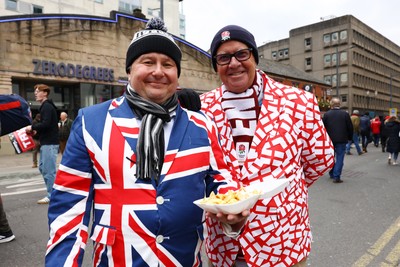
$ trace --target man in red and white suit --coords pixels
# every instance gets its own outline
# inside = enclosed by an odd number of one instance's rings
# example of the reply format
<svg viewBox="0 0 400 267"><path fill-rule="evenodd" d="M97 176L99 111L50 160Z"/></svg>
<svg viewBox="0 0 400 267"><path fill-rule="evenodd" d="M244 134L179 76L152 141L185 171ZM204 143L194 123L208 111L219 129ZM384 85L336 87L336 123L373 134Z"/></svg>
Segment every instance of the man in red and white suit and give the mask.
<svg viewBox="0 0 400 267"><path fill-rule="evenodd" d="M256 69L258 62L258 51L253 35L244 28L234 25L228 25L216 33L211 45L212 64L222 81L222 86L201 96L202 110L213 119L217 126L223 148L232 172L236 175L244 186L261 181L265 178L289 178L291 182L284 191L271 198L259 200L253 208L244 229L233 239L223 234L222 228L209 227L208 254L214 266L251 266L255 267L268 266L304 266L311 247L311 235L308 208L308 188L333 165L334 157L333 145L323 125L317 102L313 94L294 87L284 85L273 80L260 70Z"/></svg>

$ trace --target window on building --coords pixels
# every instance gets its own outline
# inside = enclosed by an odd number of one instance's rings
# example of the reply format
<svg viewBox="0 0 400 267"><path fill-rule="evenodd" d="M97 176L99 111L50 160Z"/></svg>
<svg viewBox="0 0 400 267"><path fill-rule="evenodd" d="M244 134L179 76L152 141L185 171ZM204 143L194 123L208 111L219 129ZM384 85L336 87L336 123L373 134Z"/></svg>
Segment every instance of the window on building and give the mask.
<svg viewBox="0 0 400 267"><path fill-rule="evenodd" d="M272 59L276 59L277 57L277 51L272 51L271 55Z"/></svg>
<svg viewBox="0 0 400 267"><path fill-rule="evenodd" d="M306 38L305 41L305 46L310 46L311 44L311 38Z"/></svg>
<svg viewBox="0 0 400 267"><path fill-rule="evenodd" d="M346 40L347 38L347 30L342 30L344 31L340 31L340 39L342 40Z"/></svg>
<svg viewBox="0 0 400 267"><path fill-rule="evenodd" d="M324 54L324 65L330 65L331 61L331 55L330 54L326 54L325 56Z"/></svg>
<svg viewBox="0 0 400 267"><path fill-rule="evenodd" d="M331 84L332 80L331 82L331 75L325 75L324 78L323 77L325 83L330 84Z"/></svg>
<svg viewBox="0 0 400 267"><path fill-rule="evenodd" d="M337 61L337 54L335 53L331 55L331 58L332 64L336 65Z"/></svg>
<svg viewBox="0 0 400 267"><path fill-rule="evenodd" d="M347 83L348 81L348 74L346 73L341 73L340 76L340 83Z"/></svg>
<svg viewBox="0 0 400 267"><path fill-rule="evenodd" d="M103 0L95 0L96 4L97 3L103 4Z"/></svg>
<svg viewBox="0 0 400 267"><path fill-rule="evenodd" d="M9 10L17 11L17 0L6 0L6 9Z"/></svg>
<svg viewBox="0 0 400 267"><path fill-rule="evenodd" d="M310 56L309 58L305 58L305 66L309 68L310 66L311 68L312 63L312 59Z"/></svg>
<svg viewBox="0 0 400 267"><path fill-rule="evenodd" d="M285 49L283 50L284 56L284 57L288 57L289 55L289 49Z"/></svg>
<svg viewBox="0 0 400 267"><path fill-rule="evenodd" d="M332 75L331 80L331 84L334 86L336 86L337 81L337 77L336 74L334 75Z"/></svg>
<svg viewBox="0 0 400 267"><path fill-rule="evenodd" d="M333 42L338 41L339 37L338 39L338 32L335 32L331 34L331 39Z"/></svg>
<svg viewBox="0 0 400 267"><path fill-rule="evenodd" d="M340 62L342 62L347 61L348 57L347 55L347 51L344 51L340 53Z"/></svg>
<svg viewBox="0 0 400 267"><path fill-rule="evenodd" d="M280 58L283 57L283 50L279 50L279 56Z"/></svg>
<svg viewBox="0 0 400 267"><path fill-rule="evenodd" d="M43 12L43 7L41 6L34 5L32 6L33 10L33 14L42 14Z"/></svg>
<svg viewBox="0 0 400 267"><path fill-rule="evenodd" d="M330 44L331 40L331 35L329 34L324 34L323 37L323 41L325 45L326 45Z"/></svg>

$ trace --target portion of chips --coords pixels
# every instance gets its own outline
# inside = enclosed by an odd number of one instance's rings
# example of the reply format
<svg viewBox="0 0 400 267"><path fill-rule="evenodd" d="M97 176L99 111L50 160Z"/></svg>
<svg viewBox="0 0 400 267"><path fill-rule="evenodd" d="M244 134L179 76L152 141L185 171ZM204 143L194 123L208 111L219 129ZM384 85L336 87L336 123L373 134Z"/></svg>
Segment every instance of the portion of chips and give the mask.
<svg viewBox="0 0 400 267"><path fill-rule="evenodd" d="M231 190L230 190L224 194L216 194L212 191L209 197L206 197L199 203L204 204L232 204L248 198L254 195L259 195L261 191L257 190L254 190L250 192L248 191L243 187L239 188L241 189L235 191Z"/></svg>

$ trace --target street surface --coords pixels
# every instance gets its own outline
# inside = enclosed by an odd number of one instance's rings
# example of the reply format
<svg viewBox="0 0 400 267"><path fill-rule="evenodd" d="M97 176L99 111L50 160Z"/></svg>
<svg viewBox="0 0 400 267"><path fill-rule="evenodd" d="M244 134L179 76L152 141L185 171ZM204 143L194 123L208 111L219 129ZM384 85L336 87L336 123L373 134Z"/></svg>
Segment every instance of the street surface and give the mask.
<svg viewBox="0 0 400 267"><path fill-rule="evenodd" d="M309 197L311 222L314 240L312 244L312 251L308 261L308 266L319 267L400 267L400 166L388 166L387 161L387 153L382 153L380 148L376 148L370 145L367 154L346 156L344 170L342 178L344 182L340 184L334 184L326 173L310 189ZM21 155L5 156L0 156L0 190L9 222L16 237L14 241L0 245L0 266L19 267L28 267L44 266L44 255L48 236L47 215L47 205L37 205L36 201L46 195L41 175L37 169L31 168L31 153ZM89 249L85 259L84 266L89 266L91 248L88 244ZM354 155L357 152L352 148Z"/></svg>

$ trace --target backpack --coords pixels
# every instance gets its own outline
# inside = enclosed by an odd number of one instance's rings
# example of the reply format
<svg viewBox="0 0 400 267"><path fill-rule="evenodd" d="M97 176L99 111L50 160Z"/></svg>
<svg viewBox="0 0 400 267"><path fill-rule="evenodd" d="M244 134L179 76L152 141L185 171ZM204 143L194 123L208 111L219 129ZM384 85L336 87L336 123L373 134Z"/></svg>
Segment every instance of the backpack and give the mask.
<svg viewBox="0 0 400 267"><path fill-rule="evenodd" d="M2 95L0 93L0 136L8 134L18 130L28 125L32 125L31 111L29 105L25 99L20 96L16 94Z"/></svg>

